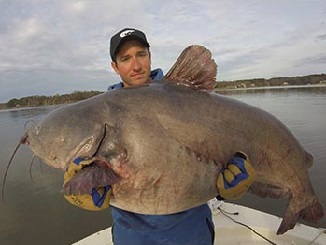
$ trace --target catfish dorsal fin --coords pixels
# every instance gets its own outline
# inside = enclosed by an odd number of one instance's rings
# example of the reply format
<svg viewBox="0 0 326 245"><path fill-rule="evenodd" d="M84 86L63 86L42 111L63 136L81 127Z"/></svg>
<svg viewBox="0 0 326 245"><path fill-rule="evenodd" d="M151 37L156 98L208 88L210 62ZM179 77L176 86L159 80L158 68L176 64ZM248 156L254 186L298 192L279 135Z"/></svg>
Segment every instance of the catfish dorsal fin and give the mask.
<svg viewBox="0 0 326 245"><path fill-rule="evenodd" d="M175 63L167 73L164 78L192 88L197 90L201 90L212 91L216 84L217 69L217 65L212 57L211 52L203 46L195 45L186 47L180 55Z"/></svg>

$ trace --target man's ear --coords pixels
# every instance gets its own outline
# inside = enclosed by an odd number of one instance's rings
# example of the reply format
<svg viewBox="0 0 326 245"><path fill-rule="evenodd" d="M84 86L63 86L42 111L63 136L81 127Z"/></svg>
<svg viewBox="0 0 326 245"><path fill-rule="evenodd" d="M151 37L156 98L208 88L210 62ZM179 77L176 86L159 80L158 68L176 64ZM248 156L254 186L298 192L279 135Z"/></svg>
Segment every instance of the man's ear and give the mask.
<svg viewBox="0 0 326 245"><path fill-rule="evenodd" d="M119 70L117 66L117 63L113 61L111 61L111 67L113 68L117 75L121 75L119 73Z"/></svg>

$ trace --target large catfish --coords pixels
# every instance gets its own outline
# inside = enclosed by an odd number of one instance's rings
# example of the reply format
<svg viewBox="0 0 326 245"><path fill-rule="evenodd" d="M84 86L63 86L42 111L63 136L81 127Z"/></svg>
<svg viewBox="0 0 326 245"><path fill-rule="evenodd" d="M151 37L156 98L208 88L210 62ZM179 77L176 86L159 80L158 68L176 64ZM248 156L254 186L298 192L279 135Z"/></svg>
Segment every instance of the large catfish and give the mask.
<svg viewBox="0 0 326 245"><path fill-rule="evenodd" d="M287 128L274 116L260 109L221 95L210 92L216 83L217 66L208 50L200 46L191 46L184 50L174 65L162 81L152 83L139 87L110 91L86 100L57 109L27 130L21 140L21 144L27 144L35 154L51 167L65 169L75 157L93 158L95 168L86 168L79 172L80 176L78 188L73 188L77 183L67 183L66 194L90 192L83 187L90 186L112 185L111 205L133 212L147 214L169 214L179 212L203 204L219 194L216 183L218 174L235 152L240 151L247 153L257 173L257 179L249 190L258 197L288 198L289 202L285 215L277 233L281 234L292 228L299 219L315 222L324 216L323 208L316 197L308 177L308 168L313 164L313 158L303 148ZM87 171L92 171L93 179L88 179Z"/></svg>

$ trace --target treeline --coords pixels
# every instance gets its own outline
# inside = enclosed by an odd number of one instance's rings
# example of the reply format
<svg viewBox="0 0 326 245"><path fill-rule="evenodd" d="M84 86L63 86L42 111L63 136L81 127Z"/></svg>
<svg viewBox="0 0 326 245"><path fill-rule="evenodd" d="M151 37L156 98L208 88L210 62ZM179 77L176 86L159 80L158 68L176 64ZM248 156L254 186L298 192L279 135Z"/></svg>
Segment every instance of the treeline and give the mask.
<svg viewBox="0 0 326 245"><path fill-rule="evenodd" d="M216 88L217 89L226 89L243 88L256 87L279 86L297 85L320 84L326 84L326 74L317 74L313 75L292 77L278 77L269 79L259 78L253 79L241 80L231 81L233 82L226 81L218 82Z"/></svg>
<svg viewBox="0 0 326 245"><path fill-rule="evenodd" d="M257 79L251 79L231 81L222 81L217 83L216 89L225 89L246 88L255 87L278 86L300 85L315 84L326 84L326 74L315 74L317 75L312 75L297 77L279 77L268 79L259 78ZM99 94L104 92L96 91L75 91L74 93L68 94L48 96L38 96L38 95L20 98L21 99L14 98L10 100L6 103L0 103L0 109L4 109L24 107L31 107L73 103L82 100L92 97Z"/></svg>
<svg viewBox="0 0 326 245"><path fill-rule="evenodd" d="M92 97L101 93L103 93L99 91L75 91L74 93L68 94L59 95L59 94L51 96L39 96L39 95L24 97L19 99L15 98L14 98L10 100L6 103L0 104L0 109L18 108L21 107L30 107L43 106L61 104L67 104L72 103Z"/></svg>

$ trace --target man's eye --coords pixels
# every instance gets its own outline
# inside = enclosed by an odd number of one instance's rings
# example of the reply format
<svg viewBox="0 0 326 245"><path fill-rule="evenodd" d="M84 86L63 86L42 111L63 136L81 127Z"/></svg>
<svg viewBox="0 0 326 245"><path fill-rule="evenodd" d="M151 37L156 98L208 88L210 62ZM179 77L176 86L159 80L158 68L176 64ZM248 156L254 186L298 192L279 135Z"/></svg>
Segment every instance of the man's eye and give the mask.
<svg viewBox="0 0 326 245"><path fill-rule="evenodd" d="M128 61L129 58L127 57L123 57L119 60L122 62L124 62Z"/></svg>
<svg viewBox="0 0 326 245"><path fill-rule="evenodd" d="M147 56L147 52L140 52L140 54L139 52L137 56L140 57L146 57Z"/></svg>

